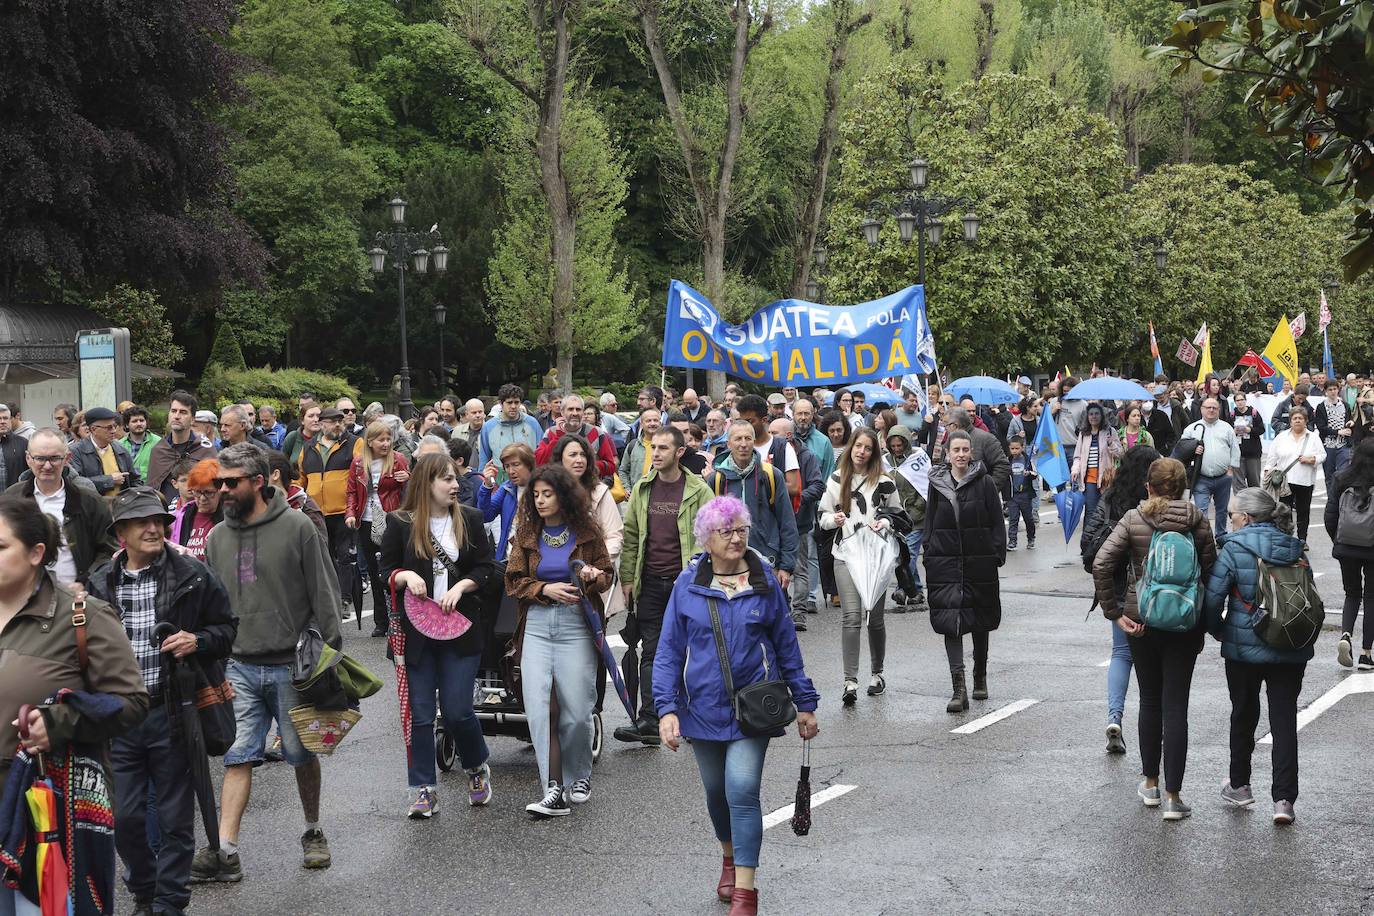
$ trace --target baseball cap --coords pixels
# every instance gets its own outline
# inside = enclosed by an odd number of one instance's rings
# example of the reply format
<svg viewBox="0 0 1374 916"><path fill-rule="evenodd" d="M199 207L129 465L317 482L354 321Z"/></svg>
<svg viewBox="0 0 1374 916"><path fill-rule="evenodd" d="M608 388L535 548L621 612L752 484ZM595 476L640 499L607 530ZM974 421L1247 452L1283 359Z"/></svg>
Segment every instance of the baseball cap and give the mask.
<svg viewBox="0 0 1374 916"><path fill-rule="evenodd" d="M345 415L342 410L336 407L328 407L321 411L320 416L320 420L326 420L343 419Z"/></svg>
<svg viewBox="0 0 1374 916"><path fill-rule="evenodd" d="M780 393L776 393L769 394L767 398L767 403L771 405L786 405L786 398Z"/></svg>
<svg viewBox="0 0 1374 916"><path fill-rule="evenodd" d="M213 411L207 410L198 410L194 417L194 421L198 422L218 424L219 421L217 416Z"/></svg>

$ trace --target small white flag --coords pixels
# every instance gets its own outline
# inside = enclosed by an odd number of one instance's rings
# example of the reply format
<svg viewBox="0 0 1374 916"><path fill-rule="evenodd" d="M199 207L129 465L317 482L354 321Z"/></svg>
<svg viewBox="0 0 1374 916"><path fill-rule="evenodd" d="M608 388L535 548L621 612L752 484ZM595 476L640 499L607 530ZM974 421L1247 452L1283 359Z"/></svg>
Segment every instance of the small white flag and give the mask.
<svg viewBox="0 0 1374 916"><path fill-rule="evenodd" d="M1300 312L1290 323L1290 329L1295 340L1301 337L1305 331L1306 327L1306 323L1305 312Z"/></svg>

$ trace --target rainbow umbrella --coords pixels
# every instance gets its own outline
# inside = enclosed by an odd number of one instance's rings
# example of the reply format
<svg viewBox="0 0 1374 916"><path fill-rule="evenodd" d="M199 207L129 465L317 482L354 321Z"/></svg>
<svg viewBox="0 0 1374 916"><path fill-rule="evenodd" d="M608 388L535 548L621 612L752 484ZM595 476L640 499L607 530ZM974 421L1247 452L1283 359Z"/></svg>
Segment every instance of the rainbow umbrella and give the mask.
<svg viewBox="0 0 1374 916"><path fill-rule="evenodd" d="M69 873L63 850L62 809L61 798L49 777L43 776L35 781L25 793L25 801L35 829L35 865L40 908L43 916L68 916L70 892L68 877ZM37 755L38 772L45 772L43 756Z"/></svg>

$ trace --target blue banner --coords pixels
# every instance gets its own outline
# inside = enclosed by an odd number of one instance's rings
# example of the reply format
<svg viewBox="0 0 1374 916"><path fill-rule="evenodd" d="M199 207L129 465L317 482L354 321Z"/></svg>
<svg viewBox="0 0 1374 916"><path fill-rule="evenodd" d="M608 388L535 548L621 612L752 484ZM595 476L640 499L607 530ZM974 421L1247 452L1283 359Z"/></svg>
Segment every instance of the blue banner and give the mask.
<svg viewBox="0 0 1374 916"><path fill-rule="evenodd" d="M771 386L822 385L875 380L934 370L934 347L925 313L923 287L916 285L875 301L848 306L827 306L794 299L773 301L740 325L727 324L705 295L674 279L669 286L662 364L693 369L719 370Z"/></svg>

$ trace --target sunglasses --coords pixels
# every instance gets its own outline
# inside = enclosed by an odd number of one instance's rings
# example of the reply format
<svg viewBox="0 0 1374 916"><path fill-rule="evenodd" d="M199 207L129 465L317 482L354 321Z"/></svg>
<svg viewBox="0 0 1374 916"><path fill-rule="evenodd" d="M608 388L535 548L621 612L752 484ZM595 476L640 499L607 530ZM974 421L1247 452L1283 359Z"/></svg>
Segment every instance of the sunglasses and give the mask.
<svg viewBox="0 0 1374 916"><path fill-rule="evenodd" d="M357 412L356 408L341 408L341 411L345 414L356 414Z"/></svg>
<svg viewBox="0 0 1374 916"><path fill-rule="evenodd" d="M214 486L217 491L222 488L226 487L233 490L237 488L241 482L252 479L245 474L244 476L224 477L215 478L213 481Z"/></svg>

